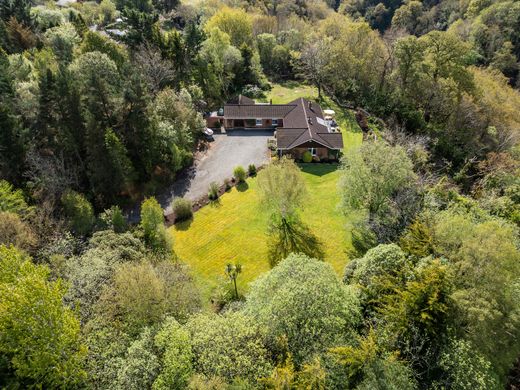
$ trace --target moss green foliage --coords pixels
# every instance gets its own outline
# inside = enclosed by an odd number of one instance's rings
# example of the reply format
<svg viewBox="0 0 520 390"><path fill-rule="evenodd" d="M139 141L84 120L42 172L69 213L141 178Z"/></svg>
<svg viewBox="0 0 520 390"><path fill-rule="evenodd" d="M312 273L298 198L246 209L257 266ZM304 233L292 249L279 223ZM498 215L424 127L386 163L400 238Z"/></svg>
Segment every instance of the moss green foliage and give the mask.
<svg viewBox="0 0 520 390"><path fill-rule="evenodd" d="M92 230L95 220L93 208L90 202L83 195L73 191L69 191L62 196L61 200L65 214L69 220L71 229L73 232L79 235L86 235Z"/></svg>
<svg viewBox="0 0 520 390"><path fill-rule="evenodd" d="M0 211L10 212L18 214L23 217L29 215L33 209L28 205L26 201L23 193L20 189L16 189L8 182L4 180L0 180Z"/></svg>
<svg viewBox="0 0 520 390"><path fill-rule="evenodd" d="M428 225L416 219L407 229L401 238L399 242L404 251L419 258L426 257L432 253L433 249L433 242L432 233Z"/></svg>
<svg viewBox="0 0 520 390"><path fill-rule="evenodd" d="M86 378L82 365L87 349L80 343L80 325L73 311L62 303L66 288L62 280L49 281L49 270L46 266L34 265L30 258L15 248L0 245L0 352L3 357L2 361L3 383L9 386L62 387L71 387L80 386Z"/></svg>
<svg viewBox="0 0 520 390"><path fill-rule="evenodd" d="M308 163L312 162L312 156L310 152L308 151L304 152L304 153L302 157L302 160L304 163Z"/></svg>
<svg viewBox="0 0 520 390"><path fill-rule="evenodd" d="M453 276L448 266L442 264L437 259L418 266L414 273L414 279L407 281L403 287L397 288L395 294L390 294L384 299L385 305L382 311L386 321L388 321L390 329L397 337L408 337L407 333L414 329L433 339L442 337L446 330L447 322L451 315L450 311L453 307L451 296L453 289ZM410 333L410 338L414 337Z"/></svg>
<svg viewBox="0 0 520 390"><path fill-rule="evenodd" d="M168 318L155 337L155 345L162 351L162 368L161 372L153 383L153 389L158 390L176 388L184 388L186 387L193 372L192 362L194 357L192 349L190 336L189 332L173 319Z"/></svg>
<svg viewBox="0 0 520 390"><path fill-rule="evenodd" d="M270 371L269 353L264 344L266 336L266 329L259 325L250 317L240 313L230 313L223 315L202 315L196 316L190 320L187 326L192 338L192 345L196 370L210 377L215 376L224 378L230 381L234 378L242 378L254 381L266 376Z"/></svg>
<svg viewBox="0 0 520 390"><path fill-rule="evenodd" d="M131 343L127 350L117 376L116 387L121 389L126 388L150 388L160 371L160 364L158 356L154 352L154 334L150 328L145 328L136 340Z"/></svg>
<svg viewBox="0 0 520 390"><path fill-rule="evenodd" d="M515 313L519 310L518 301L515 297L517 289L516 278L520 255L516 242L516 229L498 220L476 218L470 214L457 210L447 210L436 215L433 230L434 247L436 252L448 258L453 265L455 276L455 290L453 297L461 316L464 320L468 338L482 355L491 362L498 373L504 373L511 364L518 348L511 344L507 333L494 333L497 326L509 329L508 334L517 334L520 329ZM502 353L495 354L497 346L502 346Z"/></svg>
<svg viewBox="0 0 520 390"><path fill-rule="evenodd" d="M83 320L89 319L92 314L93 304L97 301L104 283L111 278L117 265L127 262L135 262L141 259L145 254L145 249L144 244L131 233L117 234L112 231L101 231L95 233L90 240L88 248L79 256L74 256L67 260L65 274L71 285L67 295L68 299L79 303L80 312Z"/></svg>
<svg viewBox="0 0 520 390"><path fill-rule="evenodd" d="M491 364L479 352L475 353L474 347L470 342L462 340L452 340L447 346L440 359L440 364L446 373L446 377L439 381L441 386L449 384L453 388L459 390L470 388L475 389L494 389L500 387L498 378L491 368Z"/></svg>
<svg viewBox="0 0 520 390"><path fill-rule="evenodd" d="M373 214L384 213L390 211L392 195L398 190L412 185L415 178L412 163L402 148L389 146L383 142L367 142L347 155L343 162L343 178L341 184L344 206L348 208L364 208Z"/></svg>
<svg viewBox="0 0 520 390"><path fill-rule="evenodd" d="M260 324L267 328L271 348L285 348L290 352L298 366L307 361L315 354L321 352L353 335L360 318L359 304L355 294L343 286L330 265L303 255L292 254L268 273L260 277L252 284L245 310Z"/></svg>
<svg viewBox="0 0 520 390"><path fill-rule="evenodd" d="M198 309L200 304L198 292L194 290L191 278L186 273L182 266L174 264L169 261L164 261L157 264L153 264L147 261L142 261L138 263L128 263L119 265L113 275L113 283L105 287L96 308L99 313L110 313L111 318L107 318L115 323L120 321L126 332L134 335L140 331L143 326L151 326L159 323L167 316L171 316L179 320L186 320L189 315Z"/></svg>
<svg viewBox="0 0 520 390"><path fill-rule="evenodd" d="M259 173L258 178L258 185L262 202L273 219L290 219L296 217L299 210L307 199L307 189L299 168L293 161L287 158L282 159L268 166Z"/></svg>
<svg viewBox="0 0 520 390"><path fill-rule="evenodd" d="M171 236L167 234L164 224L164 213L160 205L154 197L152 197L143 201L141 205L141 217L140 226L143 231L146 244L156 253L167 258L171 257L173 253L173 241Z"/></svg>
<svg viewBox="0 0 520 390"><path fill-rule="evenodd" d="M417 389L417 384L413 376L413 370L403 361L390 354L385 354L383 349L377 344L377 340L374 333L371 330L366 337L358 337L354 345L337 347L330 349L328 354L325 359L327 363L328 369L327 385L330 387L336 387L347 386L348 388L365 389L379 388L398 389Z"/></svg>

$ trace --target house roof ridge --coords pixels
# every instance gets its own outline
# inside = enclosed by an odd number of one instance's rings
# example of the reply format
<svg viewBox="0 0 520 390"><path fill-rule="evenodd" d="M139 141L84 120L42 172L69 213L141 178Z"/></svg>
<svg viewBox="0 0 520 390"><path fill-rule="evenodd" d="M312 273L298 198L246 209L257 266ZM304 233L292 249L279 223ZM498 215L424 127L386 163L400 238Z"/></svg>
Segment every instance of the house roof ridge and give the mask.
<svg viewBox="0 0 520 390"><path fill-rule="evenodd" d="M303 97L300 97L300 99L303 109L306 123L307 129L309 133L310 138L312 141L313 137L312 132L310 127L309 124L309 120L305 106L305 102Z"/></svg>

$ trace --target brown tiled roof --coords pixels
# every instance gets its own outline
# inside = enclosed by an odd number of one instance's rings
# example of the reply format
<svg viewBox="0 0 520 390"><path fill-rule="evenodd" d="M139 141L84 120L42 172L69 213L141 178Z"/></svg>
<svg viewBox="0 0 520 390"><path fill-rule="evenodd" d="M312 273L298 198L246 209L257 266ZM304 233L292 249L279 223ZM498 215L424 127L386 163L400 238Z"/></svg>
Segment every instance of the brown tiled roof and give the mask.
<svg viewBox="0 0 520 390"><path fill-rule="evenodd" d="M322 145L330 149L339 149L343 148L343 142L341 133L330 133L323 121L323 112L319 104L307 100L303 98L297 99L287 104L280 105L276 104L255 104L253 100L240 95L236 100L239 104L226 104L224 107L224 115L226 119L283 119L283 127L277 129L277 140L278 148L283 149L290 149L309 142L314 142Z"/></svg>
<svg viewBox="0 0 520 390"><path fill-rule="evenodd" d="M282 105L260 104L226 104L224 107L224 116L228 119L283 119L289 112L295 108L295 105Z"/></svg>
<svg viewBox="0 0 520 390"><path fill-rule="evenodd" d="M339 149L343 148L343 141L340 133L329 133L327 126L323 122L323 112L319 104L300 98L288 104L296 104L295 109L291 111L284 119L284 127L277 130L277 136L278 148L285 149L290 149L308 142L315 142L331 149ZM301 129L306 130L301 133Z"/></svg>

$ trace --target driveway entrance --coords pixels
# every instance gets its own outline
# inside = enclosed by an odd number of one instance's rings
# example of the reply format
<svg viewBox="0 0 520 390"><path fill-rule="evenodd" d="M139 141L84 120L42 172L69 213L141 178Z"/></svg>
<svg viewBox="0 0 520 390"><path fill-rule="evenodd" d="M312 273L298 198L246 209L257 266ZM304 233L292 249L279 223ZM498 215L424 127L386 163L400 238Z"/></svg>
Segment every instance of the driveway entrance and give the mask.
<svg viewBox="0 0 520 390"><path fill-rule="evenodd" d="M207 194L210 183L214 181L221 185L226 178L232 178L234 167L241 165L247 170L248 164L263 165L269 161L269 151L267 147L267 140L273 137L273 130L230 130L225 134L214 134L214 141L210 142L210 147L203 155L196 159L193 166L183 175L177 179L167 191L158 199L168 215L171 211L170 203L173 198L179 196L189 199L193 201Z"/></svg>

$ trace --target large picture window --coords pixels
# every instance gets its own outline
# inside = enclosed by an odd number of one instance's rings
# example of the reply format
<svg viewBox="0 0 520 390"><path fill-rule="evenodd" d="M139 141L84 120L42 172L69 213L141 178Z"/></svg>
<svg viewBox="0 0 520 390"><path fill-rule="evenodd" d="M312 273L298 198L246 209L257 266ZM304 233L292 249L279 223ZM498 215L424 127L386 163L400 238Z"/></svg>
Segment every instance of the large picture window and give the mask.
<svg viewBox="0 0 520 390"><path fill-rule="evenodd" d="M256 119L256 124L257 128L258 126L262 126L262 119Z"/></svg>

